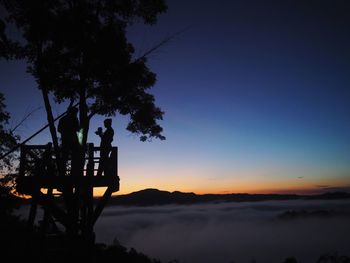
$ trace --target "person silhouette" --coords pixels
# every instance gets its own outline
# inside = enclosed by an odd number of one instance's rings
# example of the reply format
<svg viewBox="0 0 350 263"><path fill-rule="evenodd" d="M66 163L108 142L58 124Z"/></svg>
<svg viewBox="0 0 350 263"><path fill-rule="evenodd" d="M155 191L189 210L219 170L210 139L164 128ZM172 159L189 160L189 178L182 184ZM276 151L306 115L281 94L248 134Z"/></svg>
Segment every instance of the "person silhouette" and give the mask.
<svg viewBox="0 0 350 263"><path fill-rule="evenodd" d="M79 121L77 115L78 109L74 107L68 107L67 114L60 119L58 125L58 131L61 135L61 143L62 159L64 174L66 169L66 164L70 156L72 159L72 167L79 154L79 144L77 132L79 131Z"/></svg>
<svg viewBox="0 0 350 263"><path fill-rule="evenodd" d="M101 139L100 146L100 160L98 169L97 174L97 176L101 176L104 171L105 175L108 167L109 159L109 155L112 149L112 144L114 133L114 131L112 127L111 128L112 123L112 119L109 118L104 120L104 125L106 129L103 133L101 126L95 133L95 134L99 135Z"/></svg>

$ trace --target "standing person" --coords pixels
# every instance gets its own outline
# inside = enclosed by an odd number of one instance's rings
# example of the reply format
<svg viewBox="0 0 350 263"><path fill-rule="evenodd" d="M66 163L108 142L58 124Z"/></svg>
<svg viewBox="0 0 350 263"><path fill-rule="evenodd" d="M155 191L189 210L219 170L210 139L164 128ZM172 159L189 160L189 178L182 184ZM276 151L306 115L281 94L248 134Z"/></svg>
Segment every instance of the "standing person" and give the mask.
<svg viewBox="0 0 350 263"><path fill-rule="evenodd" d="M58 125L58 131L61 135L62 166L62 174L66 176L67 162L71 156L71 163L70 176L79 176L79 157L80 149L78 137L79 125L79 121L77 115L78 109L74 107L68 107L67 114L60 119ZM62 191L63 195L63 199L67 208L67 212L71 219L77 219L77 212L78 200L76 197L72 187L64 184L62 187L57 189L58 191ZM67 229L69 234L74 233L74 229Z"/></svg>
<svg viewBox="0 0 350 263"><path fill-rule="evenodd" d="M103 171L104 173L107 169L109 161L109 155L112 149L112 144L114 133L114 131L112 127L111 128L112 123L112 119L109 118L104 120L104 125L106 129L103 133L101 128L99 128L95 133L100 136L101 140L100 147L100 161L97 173L97 176L101 176Z"/></svg>
<svg viewBox="0 0 350 263"><path fill-rule="evenodd" d="M79 131L79 121L77 115L78 110L74 106L67 109L67 114L60 119L58 125L58 132L60 132L61 136L62 158L63 163L64 171L66 170L66 164L70 156L72 161L73 166L79 154L79 144L77 132Z"/></svg>

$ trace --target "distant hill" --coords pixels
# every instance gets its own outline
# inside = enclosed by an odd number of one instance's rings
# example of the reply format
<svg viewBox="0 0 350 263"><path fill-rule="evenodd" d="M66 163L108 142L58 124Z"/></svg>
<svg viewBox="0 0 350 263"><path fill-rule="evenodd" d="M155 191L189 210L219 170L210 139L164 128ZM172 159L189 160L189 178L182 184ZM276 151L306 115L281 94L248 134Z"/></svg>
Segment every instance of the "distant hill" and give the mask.
<svg viewBox="0 0 350 263"><path fill-rule="evenodd" d="M173 192L164 191L156 189L147 189L124 195L115 196L109 201L109 205L124 205L147 206L157 205L176 204L187 204L210 203L233 202L237 202L277 200L293 200L304 199L309 200L316 199L322 200L345 199L350 198L350 193L340 192L327 193L318 195L297 195L293 194L289 195L281 194L248 194L244 193L232 194L208 194L198 195L194 193L186 193L177 191Z"/></svg>

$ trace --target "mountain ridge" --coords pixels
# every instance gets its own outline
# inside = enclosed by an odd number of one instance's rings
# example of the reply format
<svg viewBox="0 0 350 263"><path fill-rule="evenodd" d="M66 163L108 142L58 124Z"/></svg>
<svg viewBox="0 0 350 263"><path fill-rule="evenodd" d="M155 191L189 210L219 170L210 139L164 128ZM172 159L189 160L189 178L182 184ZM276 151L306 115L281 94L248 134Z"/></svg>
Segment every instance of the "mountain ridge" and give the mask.
<svg viewBox="0 0 350 263"><path fill-rule="evenodd" d="M174 204L190 204L211 203L234 202L249 202L275 200L325 200L346 199L350 199L350 193L344 192L329 192L321 194L313 195L282 194L254 194L242 193L220 194L196 194L192 192L187 192L175 191L171 192L154 188L149 188L123 195L121 195L112 197L109 202L109 205L145 206Z"/></svg>

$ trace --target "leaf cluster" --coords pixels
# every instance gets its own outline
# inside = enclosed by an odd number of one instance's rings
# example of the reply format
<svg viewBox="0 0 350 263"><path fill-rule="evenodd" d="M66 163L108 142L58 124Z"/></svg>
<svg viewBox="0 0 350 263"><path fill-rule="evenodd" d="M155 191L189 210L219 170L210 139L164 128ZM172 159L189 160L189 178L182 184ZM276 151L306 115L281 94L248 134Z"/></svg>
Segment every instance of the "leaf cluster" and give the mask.
<svg viewBox="0 0 350 263"><path fill-rule="evenodd" d="M152 137L166 139L161 133L163 128L156 122L162 120L163 112L154 104L154 96L147 91L156 83L156 75L146 66L147 58L134 60L134 47L128 40L126 36L128 26L137 21L152 25L156 23L158 15L166 11L167 7L163 0L18 0L0 0L9 15L7 19L8 23L14 23L21 32L24 40L15 43L22 48L16 53L28 62L28 70L35 78L40 89L51 92L58 103L68 100L78 100L85 103L88 109L87 113L90 118L96 114L107 116L113 116L117 113L130 116L130 121L127 127L129 131L139 134L142 141Z"/></svg>
<svg viewBox="0 0 350 263"><path fill-rule="evenodd" d="M17 139L18 141L19 137L13 133L9 128L8 130L8 125L10 117L10 115L6 110L5 100L4 96L1 92L0 95L0 156L1 156L11 149L17 144ZM14 154L11 154L6 157L1 159L0 160L0 170L6 169L10 169L12 167L12 163L14 159Z"/></svg>

